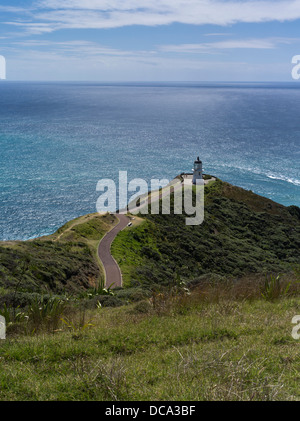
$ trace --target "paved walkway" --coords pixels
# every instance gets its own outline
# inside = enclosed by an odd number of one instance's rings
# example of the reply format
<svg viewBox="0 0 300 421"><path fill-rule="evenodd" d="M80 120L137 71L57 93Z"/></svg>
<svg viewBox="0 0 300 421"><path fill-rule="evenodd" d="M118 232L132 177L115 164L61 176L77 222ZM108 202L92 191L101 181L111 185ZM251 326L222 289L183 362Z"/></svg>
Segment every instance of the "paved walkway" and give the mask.
<svg viewBox="0 0 300 421"><path fill-rule="evenodd" d="M103 237L99 244L98 249L98 255L103 265L105 272L105 284L107 288L112 284L114 284L113 287L122 287L122 275L119 267L115 260L111 254L111 245L117 234L126 227L130 220L126 215L120 214L113 214L119 219L119 223L110 231Z"/></svg>
<svg viewBox="0 0 300 421"><path fill-rule="evenodd" d="M111 254L111 245L118 233L124 229L131 220L125 214L113 214L119 219L119 223L103 237L98 246L98 255L103 265L105 272L105 285L108 287L113 284L113 287L122 287L122 276L120 268ZM176 190L184 185L182 184L192 185L192 176L188 175L184 178L183 183L178 179L175 179L170 182L168 186L172 186ZM144 205L148 206L148 193L141 196L140 205L130 210L131 213L139 212ZM159 200L167 194L169 194L169 189L162 189L162 191L152 192L153 195L157 195L154 200ZM207 185L210 181L214 181L215 177L211 179L203 182Z"/></svg>

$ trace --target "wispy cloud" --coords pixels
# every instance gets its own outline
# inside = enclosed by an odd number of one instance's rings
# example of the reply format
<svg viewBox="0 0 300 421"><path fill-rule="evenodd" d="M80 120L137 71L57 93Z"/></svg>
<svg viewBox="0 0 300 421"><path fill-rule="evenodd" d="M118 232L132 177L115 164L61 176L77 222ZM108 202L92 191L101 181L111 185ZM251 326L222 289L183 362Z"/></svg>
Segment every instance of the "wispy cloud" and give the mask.
<svg viewBox="0 0 300 421"><path fill-rule="evenodd" d="M204 53L211 50L236 49L273 49L277 48L281 44L291 44L300 42L300 38L267 38L265 39L248 39L228 40L216 42L202 43L189 44L169 45L163 45L159 47L159 50L164 52L181 53Z"/></svg>
<svg viewBox="0 0 300 421"><path fill-rule="evenodd" d="M204 36L209 37L216 37L221 36L219 37L234 35L231 33L206 33L208 34L204 34Z"/></svg>
<svg viewBox="0 0 300 421"><path fill-rule="evenodd" d="M224 26L240 22L249 22L286 21L300 19L300 0L187 0L67 0L63 1L53 0L42 0L32 3L30 10L32 16L25 19L20 16L17 20L10 20L5 23L20 26L32 33L50 32L66 28L113 28L132 25L142 25L147 26L168 25L176 22L186 24L200 25L211 24ZM16 8L5 7L6 11L17 12Z"/></svg>
<svg viewBox="0 0 300 421"><path fill-rule="evenodd" d="M10 50L14 47L16 51L22 52L26 55L28 50L32 52L40 53L46 47L48 52L52 53L54 52L63 56L72 56L81 59L84 57L89 57L95 59L102 56L129 57L137 58L142 56L145 57L156 53L153 51L138 51L122 50L105 46L96 42L83 40L59 41L42 40L30 39L25 40L10 42Z"/></svg>
<svg viewBox="0 0 300 421"><path fill-rule="evenodd" d="M161 60L165 53L178 54L180 53L185 54L189 53L193 55L202 54L212 54L219 55L223 50L238 49L274 49L282 44L291 44L300 42L300 38L269 38L265 39L252 39L224 40L216 42L198 43L193 44L161 45L151 49L145 50L131 50L112 48L94 41L82 40L57 41L51 40L31 39L17 40L9 42L9 48L10 52L32 51L41 52L46 49L50 53L56 53L66 57L75 57L80 58L87 57L96 60L102 57L122 57L128 60L137 60L139 59L151 61L156 60ZM5 49L5 42L2 47Z"/></svg>
<svg viewBox="0 0 300 421"><path fill-rule="evenodd" d="M24 13L28 11L28 7L27 9L21 7L9 6L1 6L0 4L0 12L7 13Z"/></svg>
<svg viewBox="0 0 300 421"><path fill-rule="evenodd" d="M299 38L288 38L299 22L291 22L300 18L300 0L27 0L26 8L11 6L0 6L1 22L1 51L8 59L8 70L12 78L36 79L87 80L203 80L208 79L251 80L286 79L290 77L290 58L286 59L287 54L298 54ZM83 29L98 29L128 27L137 26L126 31L100 31L96 34ZM191 25L214 25L209 29L198 30ZM278 37L268 36L271 25ZM270 25L255 25L259 22L281 22ZM190 25L190 27L170 26L174 23ZM156 31L154 26L169 26ZM53 32L68 29L75 29L58 33ZM17 0L14 5L26 3ZM146 31L142 26L153 27ZM234 23L242 23L233 28Z"/></svg>

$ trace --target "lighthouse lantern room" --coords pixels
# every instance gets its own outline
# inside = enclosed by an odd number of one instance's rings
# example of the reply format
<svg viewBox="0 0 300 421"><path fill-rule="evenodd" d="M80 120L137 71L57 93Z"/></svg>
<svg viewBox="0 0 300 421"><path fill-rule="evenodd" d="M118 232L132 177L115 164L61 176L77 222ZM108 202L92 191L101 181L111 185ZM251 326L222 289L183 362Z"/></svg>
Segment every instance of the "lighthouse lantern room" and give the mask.
<svg viewBox="0 0 300 421"><path fill-rule="evenodd" d="M194 161L193 177L192 182L194 184L198 183L197 182L197 180L202 180L203 173L202 172L202 161L201 161L198 156L196 161Z"/></svg>

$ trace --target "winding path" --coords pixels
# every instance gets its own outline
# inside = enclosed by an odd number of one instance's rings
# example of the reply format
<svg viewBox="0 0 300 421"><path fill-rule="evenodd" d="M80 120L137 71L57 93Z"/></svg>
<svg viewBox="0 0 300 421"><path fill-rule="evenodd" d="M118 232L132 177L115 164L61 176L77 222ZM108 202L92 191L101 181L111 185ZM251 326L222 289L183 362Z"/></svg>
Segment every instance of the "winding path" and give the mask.
<svg viewBox="0 0 300 421"><path fill-rule="evenodd" d="M122 287L122 275L119 267L115 260L111 254L111 245L117 234L126 227L130 220L126 215L120 214L113 214L119 219L119 223L108 232L102 239L99 244L98 249L98 255L103 265L105 273L105 284L107 288L112 284L114 284L113 287Z"/></svg>
<svg viewBox="0 0 300 421"><path fill-rule="evenodd" d="M98 249L98 255L103 265L105 273L105 282L106 288L113 284L113 287L122 287L122 276L120 268L111 254L111 245L113 241L119 232L123 230L128 224L130 220L125 214L114 214L120 222L108 232L102 239L99 244ZM176 179L172 180L168 185L173 187L174 191L181 187L185 184L192 185L192 176L190 173L182 182ZM138 207L131 209L130 212L138 211L142 208L144 204L148 206L149 193L141 196L142 199ZM167 188L165 191L161 190L155 200L161 200L165 195L169 194L169 190ZM204 181L204 184L207 184L211 181L215 180L214 176L210 179Z"/></svg>

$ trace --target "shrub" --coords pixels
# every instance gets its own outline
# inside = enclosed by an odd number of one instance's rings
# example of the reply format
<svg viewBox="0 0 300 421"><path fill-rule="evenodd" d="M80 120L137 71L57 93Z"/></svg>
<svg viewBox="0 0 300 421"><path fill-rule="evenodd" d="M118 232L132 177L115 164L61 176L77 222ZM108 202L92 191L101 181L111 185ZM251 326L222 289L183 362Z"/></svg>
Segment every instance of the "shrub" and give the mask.
<svg viewBox="0 0 300 421"><path fill-rule="evenodd" d="M48 299L42 296L41 298L36 298L30 305L28 309L29 322L33 325L34 329L38 330L45 327L49 330L54 330L58 328L60 323L61 318L66 308L67 304L67 299L63 299L55 297Z"/></svg>
<svg viewBox="0 0 300 421"><path fill-rule="evenodd" d="M124 305L124 302L115 296L111 296L107 295L108 296L99 295L101 296L96 296L91 299L85 300L82 301L82 306L87 309L95 309L99 306L99 302L102 307L118 307Z"/></svg>
<svg viewBox="0 0 300 421"><path fill-rule="evenodd" d="M132 311L132 313L137 314L135 313L145 314L150 314L148 313L152 312L153 308L149 301L139 301L134 307Z"/></svg>
<svg viewBox="0 0 300 421"><path fill-rule="evenodd" d="M113 296L114 294L112 288L114 284L112 284L108 287L106 289L105 285L105 281L102 279L101 279L94 288L90 288L82 293L80 294L80 298L88 298L90 299L96 296L102 295L105 296Z"/></svg>
<svg viewBox="0 0 300 421"><path fill-rule="evenodd" d="M282 296L286 296L287 295L289 291L291 286L291 282L286 283L281 281L281 277L279 274L278 276L270 275L271 276L266 276L264 284L261 293L262 296L265 300L270 301L274 300Z"/></svg>
<svg viewBox="0 0 300 421"><path fill-rule="evenodd" d="M115 296L120 299L126 301L132 302L136 302L141 301L147 298L150 298L151 294L151 291L136 287L138 288L135 288L121 289L115 292Z"/></svg>

